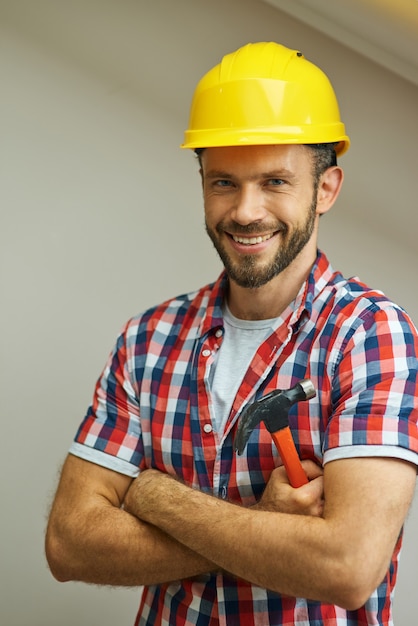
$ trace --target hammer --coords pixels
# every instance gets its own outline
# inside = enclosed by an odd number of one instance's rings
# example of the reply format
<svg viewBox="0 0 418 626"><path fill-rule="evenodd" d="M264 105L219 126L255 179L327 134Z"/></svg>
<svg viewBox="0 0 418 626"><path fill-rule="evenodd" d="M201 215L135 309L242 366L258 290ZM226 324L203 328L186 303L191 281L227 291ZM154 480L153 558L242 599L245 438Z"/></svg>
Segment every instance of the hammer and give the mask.
<svg viewBox="0 0 418 626"><path fill-rule="evenodd" d="M304 379L288 390L275 390L265 395L245 409L240 419L234 442L234 448L241 456L253 429L263 420L266 427L271 434L286 469L290 484L294 487L299 487L308 482L296 449L289 426L288 413L291 406L299 401L313 398L316 394L312 381L308 379Z"/></svg>

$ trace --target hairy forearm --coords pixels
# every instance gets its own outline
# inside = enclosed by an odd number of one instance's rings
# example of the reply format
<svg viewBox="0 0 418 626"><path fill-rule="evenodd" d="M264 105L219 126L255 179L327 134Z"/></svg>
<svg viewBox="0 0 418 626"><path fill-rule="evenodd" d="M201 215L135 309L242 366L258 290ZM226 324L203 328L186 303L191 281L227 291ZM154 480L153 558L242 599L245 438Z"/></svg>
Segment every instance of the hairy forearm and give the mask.
<svg viewBox="0 0 418 626"><path fill-rule="evenodd" d="M78 580L89 583L117 586L136 586L162 583L191 577L214 570L215 566L209 561L178 542L158 528L137 519L125 511L102 503L81 515L73 515L59 522L52 517L48 529L46 543L48 560L53 574L59 581Z"/></svg>
<svg viewBox="0 0 418 626"><path fill-rule="evenodd" d="M354 609L362 605L384 577L413 489L414 471L397 463L397 474L388 472L384 461L347 462L353 471L353 463L360 466L352 475L356 484L362 483L361 491L368 490L367 499L376 510L378 523L357 504L357 488L352 488L350 474L346 478L343 463L330 482L330 502L326 503L323 517L243 508L192 489L166 475L150 470L134 482L128 496L136 501L136 515L157 526L182 544L236 576L286 595L305 597ZM383 468L392 502L390 506L382 505L382 495L368 487L369 477L376 486ZM403 480L410 483L401 495L398 489ZM353 490L346 503L343 494ZM362 476L365 462L368 472Z"/></svg>
<svg viewBox="0 0 418 626"><path fill-rule="evenodd" d="M303 580L309 577L304 563L300 563L300 575L295 577L298 555L294 546L283 535L284 526L280 530L280 518L274 513L261 510L257 507L249 509L219 499L189 488L168 476L160 474L148 490L145 476L133 484L127 495L126 504L138 517L143 517L195 552L216 563L219 569L227 570L237 577L247 580L261 587L268 588L289 595L302 595L307 588L312 595L312 579L308 579L305 586ZM323 524L323 519L292 514L292 523L301 526L314 523ZM287 513L283 515L287 524L290 517ZM313 546L309 546L311 557ZM287 566L283 568L283 562L287 562ZM277 541L281 532L282 539ZM298 579L297 587L293 582ZM323 559L326 555L321 553Z"/></svg>
<svg viewBox="0 0 418 626"><path fill-rule="evenodd" d="M192 577L212 571L215 566L205 558L197 554L168 535L163 530L138 519L121 507L123 499L133 479L75 457L69 454L64 464L59 485L51 511L46 536L46 555L53 575L60 581L78 580L95 584L133 586L155 584Z"/></svg>

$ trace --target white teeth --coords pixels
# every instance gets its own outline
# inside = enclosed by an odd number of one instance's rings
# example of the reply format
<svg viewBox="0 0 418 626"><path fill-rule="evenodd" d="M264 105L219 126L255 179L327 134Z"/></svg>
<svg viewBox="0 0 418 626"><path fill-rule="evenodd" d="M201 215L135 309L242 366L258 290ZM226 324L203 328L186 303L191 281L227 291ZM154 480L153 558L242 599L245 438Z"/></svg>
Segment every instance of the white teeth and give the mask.
<svg viewBox="0 0 418 626"><path fill-rule="evenodd" d="M260 243L267 240L272 237L272 234L269 234L264 236L250 237L252 238L241 237L233 235L233 238L236 242L247 245L252 245Z"/></svg>

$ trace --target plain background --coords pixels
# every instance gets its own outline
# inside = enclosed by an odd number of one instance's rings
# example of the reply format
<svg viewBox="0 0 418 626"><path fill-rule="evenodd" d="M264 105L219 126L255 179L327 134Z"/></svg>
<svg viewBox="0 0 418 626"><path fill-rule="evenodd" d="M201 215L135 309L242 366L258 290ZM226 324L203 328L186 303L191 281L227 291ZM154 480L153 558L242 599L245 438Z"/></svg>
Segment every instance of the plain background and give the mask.
<svg viewBox="0 0 418 626"><path fill-rule="evenodd" d="M62 461L91 398L93 387L119 330L128 317L171 296L196 288L216 278L221 268L204 230L199 178L193 154L179 149L187 122L190 101L196 81L225 54L250 41L275 40L299 50L328 73L336 90L353 147L341 161L346 173L345 189L333 211L321 220L321 244L335 267L383 290L418 320L417 257L418 214L416 165L418 88L259 0L36 0L0 0L0 97L1 325L1 546L0 623L4 626L103 626L133 624L139 590L103 589L76 583L58 584L49 574L42 550L46 517ZM418 517L416 504L408 519L395 606L396 626L416 624L416 592L418 549L415 533Z"/></svg>

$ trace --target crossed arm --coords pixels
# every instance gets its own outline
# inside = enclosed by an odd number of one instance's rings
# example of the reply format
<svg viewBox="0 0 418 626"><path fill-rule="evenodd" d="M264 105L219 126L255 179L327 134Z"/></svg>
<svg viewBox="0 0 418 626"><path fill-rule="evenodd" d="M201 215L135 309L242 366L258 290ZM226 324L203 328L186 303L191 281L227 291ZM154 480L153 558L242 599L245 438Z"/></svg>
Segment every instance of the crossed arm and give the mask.
<svg viewBox="0 0 418 626"><path fill-rule="evenodd" d="M191 489L172 477L155 470L146 470L135 480L69 455L64 466L60 483L51 512L46 538L46 553L53 574L61 581L72 579L103 584L135 586L159 583L191 577L211 571L226 570L233 575L284 594L332 603L352 610L361 606L383 579L414 492L416 469L413 465L396 459L370 458L335 461L326 465L323 478L313 464L304 463L312 482L296 490L290 487L281 467L273 472L260 503L252 508L244 508ZM322 500L322 488L325 495L324 507Z"/></svg>

